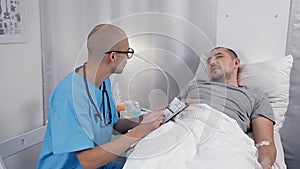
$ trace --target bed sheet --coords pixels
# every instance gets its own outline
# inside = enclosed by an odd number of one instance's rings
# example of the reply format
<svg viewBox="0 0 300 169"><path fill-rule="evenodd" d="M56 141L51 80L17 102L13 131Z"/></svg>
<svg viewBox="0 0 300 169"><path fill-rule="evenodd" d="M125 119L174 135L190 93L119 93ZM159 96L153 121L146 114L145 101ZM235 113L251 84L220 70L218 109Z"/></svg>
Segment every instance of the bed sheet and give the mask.
<svg viewBox="0 0 300 169"><path fill-rule="evenodd" d="M124 165L124 169L138 168L143 169L161 169L175 168L186 169L191 168L204 169L208 168L213 169L231 169L233 168L260 169L261 167L257 160L257 150L252 139L241 130L236 121L232 119L223 113L216 110L205 104L195 104L190 106L178 117L176 123L172 122L167 123L148 135L137 144Z"/></svg>

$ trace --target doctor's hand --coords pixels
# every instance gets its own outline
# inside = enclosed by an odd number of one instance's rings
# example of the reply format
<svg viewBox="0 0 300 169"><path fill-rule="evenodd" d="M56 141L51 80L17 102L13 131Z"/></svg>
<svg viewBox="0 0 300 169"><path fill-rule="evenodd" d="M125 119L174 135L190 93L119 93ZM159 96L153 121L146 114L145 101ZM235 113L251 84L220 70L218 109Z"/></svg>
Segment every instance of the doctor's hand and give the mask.
<svg viewBox="0 0 300 169"><path fill-rule="evenodd" d="M134 128L130 131L133 135L133 137L140 138L142 138L149 134L152 131L158 128L164 121L164 113L161 111L155 111L157 112L152 112L144 115L143 118L143 119L139 125Z"/></svg>

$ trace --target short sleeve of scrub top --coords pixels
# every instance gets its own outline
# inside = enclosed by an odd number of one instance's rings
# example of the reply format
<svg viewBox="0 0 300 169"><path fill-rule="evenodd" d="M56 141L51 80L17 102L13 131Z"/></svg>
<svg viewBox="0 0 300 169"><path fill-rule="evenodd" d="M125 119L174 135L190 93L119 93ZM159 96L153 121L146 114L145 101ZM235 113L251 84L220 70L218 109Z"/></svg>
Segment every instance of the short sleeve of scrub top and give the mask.
<svg viewBox="0 0 300 169"><path fill-rule="evenodd" d="M73 110L69 109L73 109L72 102L70 99L66 98L57 103L57 104L52 111L51 119L52 125L51 123L52 142L53 150L54 154L59 153L73 152L76 151L80 150L94 147L94 143L93 142L87 135L83 130L81 125L78 120L76 115Z"/></svg>

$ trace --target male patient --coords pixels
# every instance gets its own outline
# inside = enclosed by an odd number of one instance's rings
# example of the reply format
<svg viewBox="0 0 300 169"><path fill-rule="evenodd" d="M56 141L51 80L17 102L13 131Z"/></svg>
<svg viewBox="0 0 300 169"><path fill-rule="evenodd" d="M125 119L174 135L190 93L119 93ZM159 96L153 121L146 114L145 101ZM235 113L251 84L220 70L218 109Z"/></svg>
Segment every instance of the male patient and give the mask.
<svg viewBox="0 0 300 169"><path fill-rule="evenodd" d="M273 135L274 115L270 104L267 99L256 92L249 90L246 88L238 85L238 71L240 63L240 60L235 52L229 48L221 47L216 47L211 52L207 60L208 72L211 82L198 81L190 82L187 86L182 98L192 103L205 103L218 110L224 113L230 117L236 120L244 132L252 131L254 140L258 149L258 161L264 169L271 169L271 167L275 161L276 155L276 149L274 143ZM221 93L225 91L225 95Z"/></svg>

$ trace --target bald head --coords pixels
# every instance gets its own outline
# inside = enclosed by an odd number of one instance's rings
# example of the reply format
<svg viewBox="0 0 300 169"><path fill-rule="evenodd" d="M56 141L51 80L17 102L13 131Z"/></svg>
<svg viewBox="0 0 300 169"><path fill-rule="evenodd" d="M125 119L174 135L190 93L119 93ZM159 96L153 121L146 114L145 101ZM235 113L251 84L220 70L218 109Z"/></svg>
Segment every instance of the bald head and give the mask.
<svg viewBox="0 0 300 169"><path fill-rule="evenodd" d="M89 33L87 41L88 54L89 59L100 59L105 55L104 52L111 50L120 50L118 49L125 40L127 43L127 37L124 31L120 28L116 26L108 24L101 24L96 26L95 26L91 32Z"/></svg>

